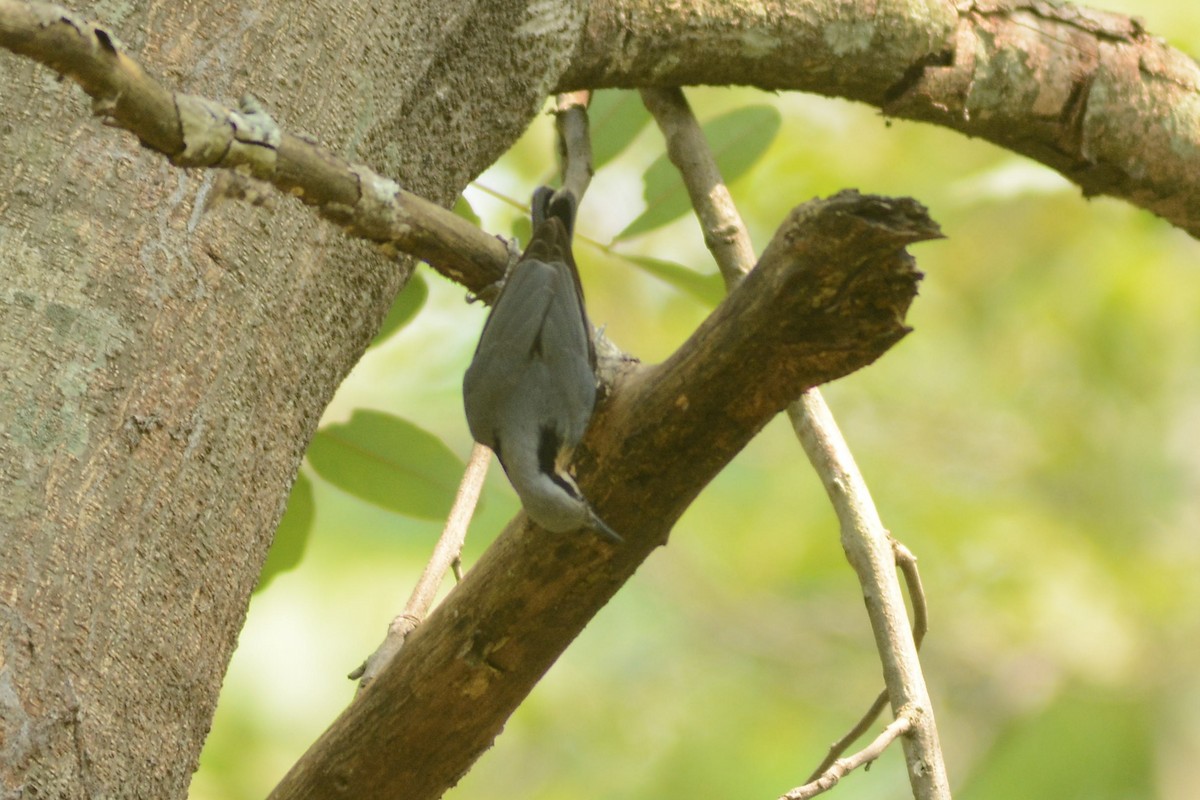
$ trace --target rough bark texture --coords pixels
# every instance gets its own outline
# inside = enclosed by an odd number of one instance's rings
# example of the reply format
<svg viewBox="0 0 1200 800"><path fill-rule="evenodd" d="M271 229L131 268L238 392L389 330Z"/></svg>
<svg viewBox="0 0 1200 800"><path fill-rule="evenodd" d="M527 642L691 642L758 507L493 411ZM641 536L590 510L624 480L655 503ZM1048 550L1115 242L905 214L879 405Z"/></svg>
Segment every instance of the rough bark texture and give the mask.
<svg viewBox="0 0 1200 800"><path fill-rule="evenodd" d="M0 262L5 266L0 292L0 553L0 797L184 797L257 573L303 451L327 400L370 339L403 277L399 265L345 239L294 202L270 198L261 206L217 200L223 186L212 173L186 174L92 120L80 90L42 68L5 53L0 59L4 114L0 130ZM519 136L565 62L562 50L580 20L576 6L558 4L558 16L519 2L438 2L255 7L230 13L226 3L141 3L103 21L165 82L230 102L249 90L285 125L305 130L340 153L372 164L426 196L445 202Z"/></svg>
<svg viewBox="0 0 1200 800"><path fill-rule="evenodd" d="M775 0L759 3L662 3L655 0L608 0L594 4L585 33L559 88L744 83L772 90L801 90L862 101L897 116L944 125L1037 159L1079 185L1086 195L1106 194L1127 200L1200 237L1200 65L1126 17L1056 2L1009 0L884 0L852 3Z"/></svg>
<svg viewBox="0 0 1200 800"><path fill-rule="evenodd" d="M601 516L627 539L617 546L597 536L550 534L519 517L405 644L404 648L276 788L272 800L345 798L421 800L440 797L489 745L515 708L567 646L655 548L665 542L671 527L694 497L763 426L802 391L871 363L908 332L902 321L920 278L903 246L938 234L918 204L844 193L827 201L813 201L790 215L757 267L669 360L657 366L628 366L594 424L575 463L581 486Z"/></svg>

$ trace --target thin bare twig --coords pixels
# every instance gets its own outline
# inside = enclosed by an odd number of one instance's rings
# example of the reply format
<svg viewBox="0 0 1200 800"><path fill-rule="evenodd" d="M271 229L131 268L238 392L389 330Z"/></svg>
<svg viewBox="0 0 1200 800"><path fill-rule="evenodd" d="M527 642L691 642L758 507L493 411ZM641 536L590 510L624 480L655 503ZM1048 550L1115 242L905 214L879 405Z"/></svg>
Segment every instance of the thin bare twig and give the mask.
<svg viewBox="0 0 1200 800"><path fill-rule="evenodd" d="M642 89L641 95L643 102L654 117L665 138L668 156L681 174L700 223L706 245L712 254L724 279L727 289L732 289L755 264L756 258L749 235L721 175L704 134L681 91L677 89Z"/></svg>
<svg viewBox="0 0 1200 800"><path fill-rule="evenodd" d="M927 601L918 567L916 556L902 543L892 538L892 545L896 563L904 576L909 597L913 611L913 635L915 646L919 649L928 630L928 610Z"/></svg>
<svg viewBox="0 0 1200 800"><path fill-rule="evenodd" d="M849 757L836 760L830 767L804 785L793 789L782 796L779 800L807 800L833 788L843 777L855 769L869 764L879 757L891 743L908 732L912 727L913 721L903 710L868 746Z"/></svg>
<svg viewBox="0 0 1200 800"><path fill-rule="evenodd" d="M825 758L808 777L809 784L816 780L834 765L850 746L868 731L888 704L888 694L885 688L877 696L870 707L848 732L830 746L830 749Z"/></svg>
<svg viewBox="0 0 1200 800"><path fill-rule="evenodd" d="M581 203L594 173L587 110L591 94L588 90L557 95L556 100L556 126L563 179L563 188L571 191Z"/></svg>
<svg viewBox="0 0 1200 800"><path fill-rule="evenodd" d="M897 714L902 706L919 710L910 722L920 735L905 740L910 782L917 800L946 800L950 796L932 712L911 633L904 621L907 616L892 557L886 566L878 564L881 547L891 554L891 540L880 522L868 490L820 393L812 388L788 407L788 414L810 460L823 481L841 523L843 547L862 584L892 704ZM737 284L754 263L753 248L699 125L680 89L643 89L641 97L665 135L668 156L680 172L704 232L705 240L730 288Z"/></svg>
<svg viewBox="0 0 1200 800"><path fill-rule="evenodd" d="M913 611L913 639L918 651L928 629L928 609L915 555L903 544L893 539L893 546L896 556L896 563L905 577L905 581ZM888 693L886 687L879 694L862 718L841 738L833 744L825 758L807 779L812 782L829 769L846 750L859 738L864 735L887 705Z"/></svg>
<svg viewBox="0 0 1200 800"><path fill-rule="evenodd" d="M352 679L360 679L360 691L366 688L393 657L399 652L408 636L426 617L447 570L458 565L468 526L476 508L492 452L485 446L477 443L473 449L441 536L404 609L391 623L384 641L364 663L348 676ZM461 574L456 567L455 576L461 579Z"/></svg>
<svg viewBox="0 0 1200 800"><path fill-rule="evenodd" d="M800 402L788 407L789 416L805 450L820 476L841 523L843 548L860 581L882 663L888 698L895 713L904 707L912 712L912 733L903 740L910 782L916 800L949 800L950 793L936 725L912 633L909 628L904 601L896 571L896 553L848 447L821 396L809 390Z"/></svg>

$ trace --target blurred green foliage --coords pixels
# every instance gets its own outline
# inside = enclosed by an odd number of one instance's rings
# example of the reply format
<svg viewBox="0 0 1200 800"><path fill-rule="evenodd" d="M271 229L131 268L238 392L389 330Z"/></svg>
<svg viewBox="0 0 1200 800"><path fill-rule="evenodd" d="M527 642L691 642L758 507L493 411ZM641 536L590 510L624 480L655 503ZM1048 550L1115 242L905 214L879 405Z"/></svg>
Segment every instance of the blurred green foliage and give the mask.
<svg viewBox="0 0 1200 800"><path fill-rule="evenodd" d="M1037 164L942 129L886 120L868 107L804 96L700 88L687 93L702 120L765 103L780 112L780 134L731 187L760 250L793 205L846 188L917 197L950 238L913 248L926 277L909 319L916 331L878 363L825 389L888 526L919 556L933 617L924 657L951 776L959 798L1194 798L1200 781L1200 344L1200 244L1149 215L1114 200L1084 200L1077 189ZM800 782L880 688L879 670L858 587L843 559L833 513L784 421L776 420L698 499L660 550L561 659L450 798L594 798L775 797ZM192 792L194 800L261 798L348 701L354 686L343 676L376 646L425 562L440 525L387 513L317 478L311 485L317 515L304 559L254 600ZM650 362L668 355L709 311L701 296L648 273L631 259L652 259L713 274L694 220L685 217L625 244L612 240L640 214L641 178L662 152L661 140L626 97L610 96L605 116L629 121L628 147L599 172L582 208L577 253L593 320L620 346ZM384 409L445 441L460 458L470 451L459 386L486 311L463 303L463 290L428 272L428 298L410 325L367 354L328 412L328 426L363 408ZM545 117L478 183L521 203L553 174L552 122ZM1200 53L1200 20L1190 3L1105 4L1138 15L1178 46ZM518 506L501 473L493 469L465 554L468 567ZM842 798L911 797L898 751L833 790ZM488 230L509 231L521 213L483 191L465 193Z"/></svg>
<svg viewBox="0 0 1200 800"><path fill-rule="evenodd" d="M301 563L315 520L315 506L311 479L302 471L297 476L289 496L286 510L277 529L266 561L261 572L255 592L263 591L277 575L294 569Z"/></svg>
<svg viewBox="0 0 1200 800"><path fill-rule="evenodd" d="M734 182L757 162L774 140L780 126L779 110L767 105L748 105L732 109L702 124L703 132L722 175L727 182ZM643 198L645 210L613 238L618 241L635 237L657 229L689 213L692 207L684 183L677 169L663 152L643 172ZM638 97L636 92L618 92L634 98Z"/></svg>
<svg viewBox="0 0 1200 800"><path fill-rule="evenodd" d="M319 475L331 484L363 500L401 514L423 519L442 520L449 512L465 465L441 440L411 423L387 413L373 410L356 410L348 422L324 425L308 447L307 460Z"/></svg>
<svg viewBox="0 0 1200 800"><path fill-rule="evenodd" d="M410 279L402 292L398 294L371 346L375 347L383 343L392 335L412 321L423 306L428 296L428 285L422 274L416 272ZM454 211L468 217L471 213L469 206L461 199ZM478 224L478 218L474 222Z"/></svg>

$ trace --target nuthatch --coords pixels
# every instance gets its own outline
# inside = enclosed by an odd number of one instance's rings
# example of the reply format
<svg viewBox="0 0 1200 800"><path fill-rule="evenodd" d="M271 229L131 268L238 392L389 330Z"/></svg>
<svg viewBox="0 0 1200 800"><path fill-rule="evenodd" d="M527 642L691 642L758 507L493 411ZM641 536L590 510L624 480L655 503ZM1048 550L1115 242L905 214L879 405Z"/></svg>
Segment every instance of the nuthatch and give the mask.
<svg viewBox="0 0 1200 800"><path fill-rule="evenodd" d="M532 240L510 271L484 327L475 355L464 377L464 402L468 426L475 440L493 449L531 520L553 532L590 528L618 542L622 539L594 513L565 467L589 425L596 399L595 353L583 302L582 289L570 246L577 201L572 192L541 187L532 196Z"/></svg>

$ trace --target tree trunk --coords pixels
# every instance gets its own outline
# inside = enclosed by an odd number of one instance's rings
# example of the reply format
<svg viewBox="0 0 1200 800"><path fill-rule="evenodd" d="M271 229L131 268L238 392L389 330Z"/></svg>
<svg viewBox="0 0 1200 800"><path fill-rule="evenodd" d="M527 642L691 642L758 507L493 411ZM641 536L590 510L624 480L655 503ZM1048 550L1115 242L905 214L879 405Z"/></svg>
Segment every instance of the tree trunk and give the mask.
<svg viewBox="0 0 1200 800"><path fill-rule="evenodd" d="M89 117L84 95L46 69L7 54L0 58L5 89L0 172L0 361L6 373L0 392L0 642L0 796L182 798L197 760L257 574L303 452L331 395L369 341L408 269L346 238L296 202L265 193L260 204L225 199L257 189L213 172L184 173ZM516 140L561 70L580 15L573 5L533 32L524 3L429 2L395 4L261 4L231 14L226 3L145 3L127 15L99 20L168 85L231 103L251 91L283 126L306 131L342 155L368 163L418 193L444 203Z"/></svg>

